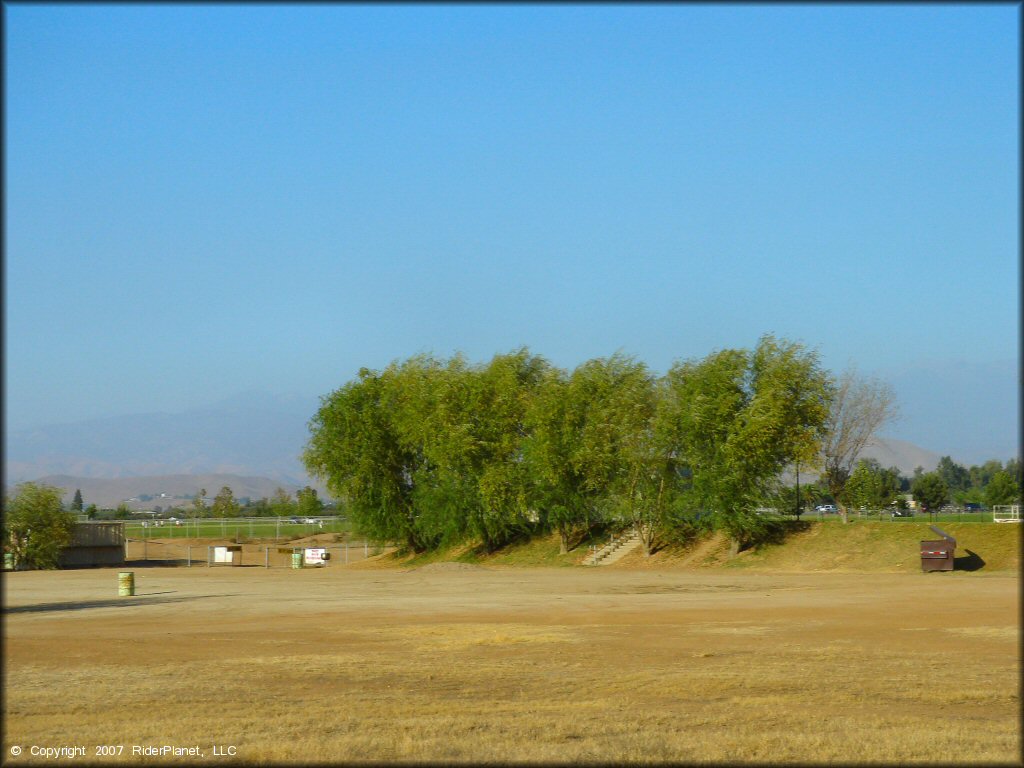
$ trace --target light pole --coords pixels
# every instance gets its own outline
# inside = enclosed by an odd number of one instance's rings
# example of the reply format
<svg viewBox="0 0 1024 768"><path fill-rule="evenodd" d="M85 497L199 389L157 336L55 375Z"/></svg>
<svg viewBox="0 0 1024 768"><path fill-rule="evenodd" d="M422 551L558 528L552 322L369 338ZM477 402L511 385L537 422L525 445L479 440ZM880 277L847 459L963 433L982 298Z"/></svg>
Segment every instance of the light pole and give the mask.
<svg viewBox="0 0 1024 768"><path fill-rule="evenodd" d="M796 516L799 521L801 512L800 497L799 472L799 463L797 460L796 465Z"/></svg>

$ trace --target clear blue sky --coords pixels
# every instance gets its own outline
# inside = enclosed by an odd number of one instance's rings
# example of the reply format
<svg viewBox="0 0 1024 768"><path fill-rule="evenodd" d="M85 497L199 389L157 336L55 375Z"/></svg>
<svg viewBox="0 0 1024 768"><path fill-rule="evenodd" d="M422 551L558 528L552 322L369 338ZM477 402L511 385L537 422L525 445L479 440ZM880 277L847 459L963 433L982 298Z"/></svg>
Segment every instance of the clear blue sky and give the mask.
<svg viewBox="0 0 1024 768"><path fill-rule="evenodd" d="M908 419L889 433L945 454L983 437L978 456L1016 453L1019 415L1019 7L1014 5L514 6L8 5L4 8L6 44L6 410L9 429L132 412L175 411L255 388L278 394L325 394L368 368L425 350L479 361L524 344L563 368L622 349L662 372L676 359L700 357L722 347L751 347L765 331L809 345L837 372L851 363L897 383ZM988 371L982 386L957 387L945 379L967 370Z"/></svg>

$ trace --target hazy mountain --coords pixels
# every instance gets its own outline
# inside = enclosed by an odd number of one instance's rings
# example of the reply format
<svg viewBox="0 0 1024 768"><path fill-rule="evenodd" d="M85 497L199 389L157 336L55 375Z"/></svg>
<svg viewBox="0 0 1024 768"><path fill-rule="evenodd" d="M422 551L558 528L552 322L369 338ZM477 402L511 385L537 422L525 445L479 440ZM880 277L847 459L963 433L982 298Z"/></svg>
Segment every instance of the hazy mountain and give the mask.
<svg viewBox="0 0 1024 768"><path fill-rule="evenodd" d="M885 468L897 467L902 475L912 478L917 467L921 467L925 471L934 471L942 457L936 452L927 450L907 441L886 437L875 437L856 458L875 459ZM814 482L818 477L818 473L805 467L800 467L800 482ZM793 484L796 475L788 469L783 475L783 483ZM951 457L958 463L963 463L956 457Z"/></svg>
<svg viewBox="0 0 1024 768"><path fill-rule="evenodd" d="M858 458L875 458L883 468L897 467L904 476L912 477L916 468L920 466L925 471L932 471L936 469L942 456L937 453L922 448L909 442L892 438L878 438L874 439L862 452Z"/></svg>
<svg viewBox="0 0 1024 768"><path fill-rule="evenodd" d="M926 445L966 466L981 464L990 459L1005 461L1020 454L1021 372L1019 359L972 364L950 360L916 364L906 368L884 372L884 378L891 382L896 392L900 416L891 428L919 445Z"/></svg>
<svg viewBox="0 0 1024 768"><path fill-rule="evenodd" d="M206 407L175 413L137 414L13 431L6 435L5 467L7 484L53 475L99 478L145 477L160 475L227 474L264 478L301 487L311 482L299 458L308 437L307 423L320 405L316 398L287 398L249 392Z"/></svg>

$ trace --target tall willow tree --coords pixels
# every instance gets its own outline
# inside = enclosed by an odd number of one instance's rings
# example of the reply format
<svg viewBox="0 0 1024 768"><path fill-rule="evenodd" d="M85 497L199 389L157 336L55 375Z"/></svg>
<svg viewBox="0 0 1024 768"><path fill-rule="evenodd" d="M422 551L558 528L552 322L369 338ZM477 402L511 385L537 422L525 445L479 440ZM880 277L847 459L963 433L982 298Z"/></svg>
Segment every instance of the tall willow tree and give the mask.
<svg viewBox="0 0 1024 768"><path fill-rule="evenodd" d="M549 370L536 391L527 420L530 430L524 446L536 503L546 524L559 533L561 553L566 553L578 537L586 534L593 524L609 514L633 524L644 523L648 507L640 499L647 474L645 453L653 408L653 379L644 364L618 353L610 357L591 360L579 365L570 376L558 370Z"/></svg>
<svg viewBox="0 0 1024 768"><path fill-rule="evenodd" d="M575 464L574 457L583 403L578 400L570 400L569 380L565 372L552 367L544 375L537 387L528 412L526 422L529 435L524 444L524 453L531 481L531 504L538 512L541 523L559 534L561 554L565 554L574 546L578 537L587 533L589 520L588 509L593 502L586 486L586 477Z"/></svg>
<svg viewBox="0 0 1024 768"><path fill-rule="evenodd" d="M310 423L311 436L303 455L304 463L311 474L324 480L335 497L347 500L353 521L360 530L378 539L399 541L416 553L423 551L430 545L417 525L413 501L413 479L417 456L401 443L391 412L381 403L386 380L379 374L364 368L359 371L358 378L322 399L320 408Z"/></svg>
<svg viewBox="0 0 1024 768"><path fill-rule="evenodd" d="M454 359L444 370L434 391L429 415L420 421L419 432L423 437L425 456L437 470L429 501L434 508L443 510L451 533L478 538L486 550L492 551L529 527L529 472L524 460L524 441L527 435L526 414L549 365L541 358L521 349L505 355L497 355L485 366L467 367L460 358Z"/></svg>
<svg viewBox="0 0 1024 768"><path fill-rule="evenodd" d="M787 464L812 457L825 433L832 393L831 380L820 367L816 354L795 343L780 341L764 335L754 350L722 350L699 361L676 363L667 375L667 385L672 402L672 426L681 463L687 474L687 496L690 508L705 514L731 537L733 553L764 534L767 521L756 510L778 492L780 475Z"/></svg>
<svg viewBox="0 0 1024 768"><path fill-rule="evenodd" d="M617 354L611 357L587 361L572 374L577 395L585 405L576 456L577 467L586 478L586 486L596 499L607 501L606 509L618 520L632 525L640 536L646 554L650 554L663 509L664 494L663 471L668 449L658 441L653 422L656 404L655 379L644 364L632 358Z"/></svg>

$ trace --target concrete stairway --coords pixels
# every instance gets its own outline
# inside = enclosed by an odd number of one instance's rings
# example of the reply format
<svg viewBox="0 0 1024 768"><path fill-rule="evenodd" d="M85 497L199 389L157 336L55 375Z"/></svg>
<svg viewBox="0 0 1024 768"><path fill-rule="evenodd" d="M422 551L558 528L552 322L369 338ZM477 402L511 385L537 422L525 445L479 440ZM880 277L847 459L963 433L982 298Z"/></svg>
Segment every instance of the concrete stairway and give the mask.
<svg viewBox="0 0 1024 768"><path fill-rule="evenodd" d="M598 550L584 562L589 565L609 565L617 561L630 552L636 549L641 543L639 534L632 528L613 538L611 542Z"/></svg>

